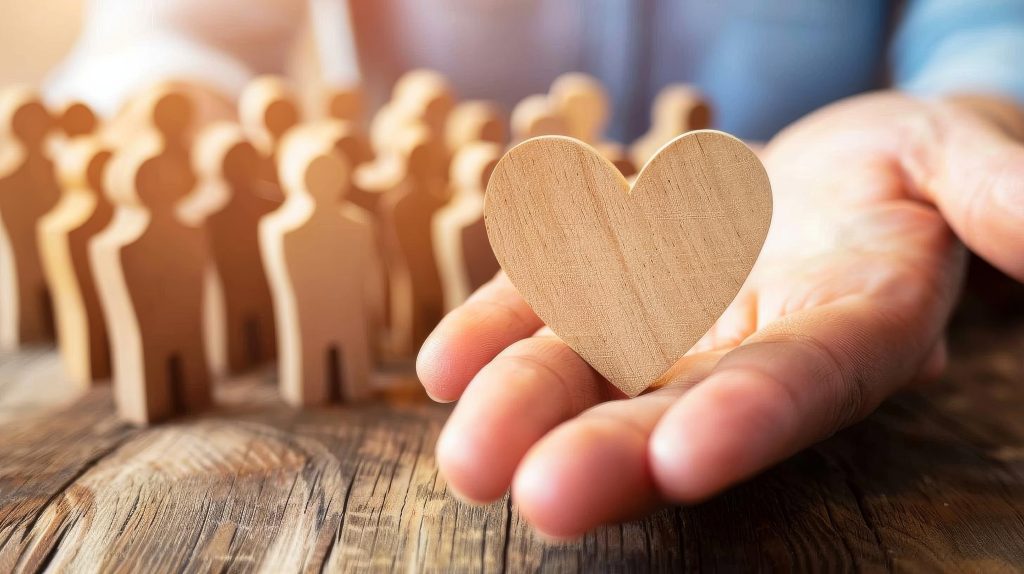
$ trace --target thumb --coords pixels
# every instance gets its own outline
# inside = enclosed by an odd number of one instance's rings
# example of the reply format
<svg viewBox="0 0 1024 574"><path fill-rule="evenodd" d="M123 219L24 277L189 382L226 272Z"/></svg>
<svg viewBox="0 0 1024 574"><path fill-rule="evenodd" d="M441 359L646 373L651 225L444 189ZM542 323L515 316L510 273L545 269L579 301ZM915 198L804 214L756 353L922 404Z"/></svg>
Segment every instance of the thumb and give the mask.
<svg viewBox="0 0 1024 574"><path fill-rule="evenodd" d="M1024 111L1014 104L992 98L964 98L936 107L936 114L913 130L909 148L902 159L906 171L917 189L940 210L952 229L970 249L1016 279L1024 281L1024 146L1012 135L1024 133Z"/></svg>

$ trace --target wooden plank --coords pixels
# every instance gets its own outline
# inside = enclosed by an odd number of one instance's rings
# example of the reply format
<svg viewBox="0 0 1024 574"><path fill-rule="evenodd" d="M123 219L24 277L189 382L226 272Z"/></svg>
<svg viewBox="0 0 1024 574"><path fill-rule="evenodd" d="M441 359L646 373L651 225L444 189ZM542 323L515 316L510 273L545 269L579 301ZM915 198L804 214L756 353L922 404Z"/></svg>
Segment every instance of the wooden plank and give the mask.
<svg viewBox="0 0 1024 574"><path fill-rule="evenodd" d="M63 522L53 520L53 512L62 513L65 499L79 491L78 482L131 434L130 428L112 417L113 404L108 389L97 389L64 411L44 411L0 425L3 446L0 452L0 571L10 571L26 557L35 556L36 562L43 562L50 547L61 540L59 535ZM41 533L45 539L54 539L50 545L40 550L29 533Z"/></svg>
<svg viewBox="0 0 1024 574"><path fill-rule="evenodd" d="M59 360L51 350L0 356L0 571L213 571L616 571L637 570L1017 571L1024 562L1024 428L1017 415L1024 396L1024 323L995 328L961 330L955 338L951 377L943 383L897 396L866 421L712 501L689 508L668 508L638 521L600 529L573 543L550 543L535 536L507 498L484 508L466 505L449 494L433 463L433 444L449 408L412 401L298 411L280 402L270 372L232 380L217 389L218 409L145 430L117 421L109 388L91 389L68 405L59 393L38 393L46 378L61 386Z"/></svg>

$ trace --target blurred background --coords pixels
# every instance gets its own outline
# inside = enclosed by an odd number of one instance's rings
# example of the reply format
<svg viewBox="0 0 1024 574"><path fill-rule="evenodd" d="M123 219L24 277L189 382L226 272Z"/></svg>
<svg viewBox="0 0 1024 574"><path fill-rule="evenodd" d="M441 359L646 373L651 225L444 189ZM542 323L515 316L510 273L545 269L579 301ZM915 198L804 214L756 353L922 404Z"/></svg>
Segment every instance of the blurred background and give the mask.
<svg viewBox="0 0 1024 574"><path fill-rule="evenodd" d="M90 9L110 12L109 4L131 4L116 0L0 0L0 54L0 85L24 84L43 89L53 81L55 75L68 72L59 68L74 51ZM280 71L296 80L296 86L305 105L316 106L320 95L320 68L315 41L308 22L304 22L289 50L283 55L284 67ZM161 5L161 1L143 0L138 4ZM101 84L93 88L100 93L105 89ZM117 30L103 30L114 35Z"/></svg>
<svg viewBox="0 0 1024 574"><path fill-rule="evenodd" d="M0 57L0 84L25 83L38 85L70 50L80 29L84 0L0 0Z"/></svg>
<svg viewBox="0 0 1024 574"><path fill-rule="evenodd" d="M647 0L0 0L0 82L41 83L50 104L78 97L109 116L128 92L173 73L208 82L228 94L236 94L252 74L269 73L289 75L307 99L322 85L363 84L371 109L382 103L398 75L419 66L438 70L450 80L461 99L495 99L509 110L526 95L544 93L558 74L575 71L590 73L605 85L614 108L607 136L624 142L646 131L652 98L669 83L697 85L717 111L716 127L748 139L763 140L808 111L839 98L883 85L888 36L897 3L886 0L802 0L780 4L737 0L727 2Z"/></svg>

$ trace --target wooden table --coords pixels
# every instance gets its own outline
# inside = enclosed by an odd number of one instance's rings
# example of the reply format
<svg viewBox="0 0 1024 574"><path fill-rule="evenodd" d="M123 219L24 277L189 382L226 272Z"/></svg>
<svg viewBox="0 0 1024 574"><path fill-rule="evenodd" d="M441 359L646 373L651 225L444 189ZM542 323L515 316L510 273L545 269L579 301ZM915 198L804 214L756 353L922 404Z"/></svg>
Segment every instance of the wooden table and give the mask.
<svg viewBox="0 0 1024 574"><path fill-rule="evenodd" d="M52 569L78 571L343 570L347 571L702 570L811 570L1019 571L1024 562L1024 320L1007 324L955 329L952 366L945 382L893 398L869 419L713 501L691 508L668 508L644 520L597 530L575 544L548 544L534 536L507 499L486 507L471 507L451 497L431 458L434 442L449 409L417 402L299 412L282 406L268 377L232 381L219 388L220 411L148 429L131 428L114 418L110 390L101 388L77 395L68 388L53 350L23 351L0 358L0 572Z"/></svg>

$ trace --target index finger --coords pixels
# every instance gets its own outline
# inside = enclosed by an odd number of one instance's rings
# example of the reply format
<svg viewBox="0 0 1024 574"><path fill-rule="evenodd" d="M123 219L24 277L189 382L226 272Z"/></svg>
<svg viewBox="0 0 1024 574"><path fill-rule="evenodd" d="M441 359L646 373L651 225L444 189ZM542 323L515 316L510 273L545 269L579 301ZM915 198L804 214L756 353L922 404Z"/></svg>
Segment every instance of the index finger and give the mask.
<svg viewBox="0 0 1024 574"><path fill-rule="evenodd" d="M502 271L476 292L463 304L450 312L440 323L424 343L418 354L416 368L418 376L428 394L437 401L446 402L457 400L475 375L502 351L514 343L533 335L543 324Z"/></svg>

